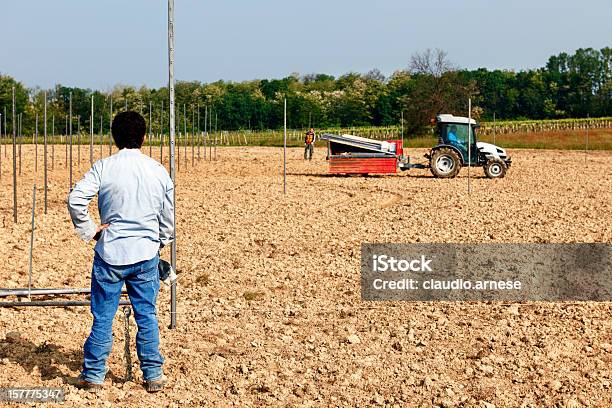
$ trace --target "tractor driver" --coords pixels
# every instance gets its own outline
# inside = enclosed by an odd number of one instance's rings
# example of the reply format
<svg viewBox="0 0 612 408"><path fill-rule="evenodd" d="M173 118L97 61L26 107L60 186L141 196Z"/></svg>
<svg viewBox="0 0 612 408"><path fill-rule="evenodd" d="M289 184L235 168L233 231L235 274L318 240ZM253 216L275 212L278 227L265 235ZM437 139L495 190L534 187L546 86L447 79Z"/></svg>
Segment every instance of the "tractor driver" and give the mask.
<svg viewBox="0 0 612 408"><path fill-rule="evenodd" d="M457 133L457 128L455 125L451 125L447 135L449 143L456 145L458 144Z"/></svg>

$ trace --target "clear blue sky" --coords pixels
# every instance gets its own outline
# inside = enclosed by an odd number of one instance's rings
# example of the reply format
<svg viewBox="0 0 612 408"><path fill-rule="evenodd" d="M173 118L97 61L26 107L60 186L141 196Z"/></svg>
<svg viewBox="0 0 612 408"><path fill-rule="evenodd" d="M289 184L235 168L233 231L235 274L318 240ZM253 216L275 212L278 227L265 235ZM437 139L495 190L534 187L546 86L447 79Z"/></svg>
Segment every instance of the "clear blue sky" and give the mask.
<svg viewBox="0 0 612 408"><path fill-rule="evenodd" d="M208 1L176 0L176 74L178 79L208 82L220 79L237 81L259 78L279 78L295 72L341 74L351 71L364 73L376 67L386 75L407 66L411 53L429 48L439 48L447 51L452 62L464 68L486 67L516 70L543 66L550 55L583 47L601 48L612 45L612 0L439 0L435 1L391 0L311 0L303 1L259 0ZM167 2L163 0L2 0L0 6L1 23L0 72L10 75L30 86L50 87L57 83L105 90L116 84L163 86L167 81Z"/></svg>

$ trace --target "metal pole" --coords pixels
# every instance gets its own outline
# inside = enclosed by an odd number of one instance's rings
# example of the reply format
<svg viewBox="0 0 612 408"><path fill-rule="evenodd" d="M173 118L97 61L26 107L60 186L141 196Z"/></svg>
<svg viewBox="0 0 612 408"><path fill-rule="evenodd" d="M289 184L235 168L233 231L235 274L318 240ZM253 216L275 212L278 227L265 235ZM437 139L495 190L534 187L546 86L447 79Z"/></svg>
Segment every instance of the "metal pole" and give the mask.
<svg viewBox="0 0 612 408"><path fill-rule="evenodd" d="M198 103L197 108L197 122L198 142L198 160L202 159L200 154L201 152L200 148L201 142L202 133L201 135L200 120L200 107Z"/></svg>
<svg viewBox="0 0 612 408"><path fill-rule="evenodd" d="M100 160L103 156L103 111L101 108L100 123L99 140L99 152Z"/></svg>
<svg viewBox="0 0 612 408"><path fill-rule="evenodd" d="M217 141L218 123L218 116L216 112L215 114L215 137L214 156L215 161L217 158Z"/></svg>
<svg viewBox="0 0 612 408"><path fill-rule="evenodd" d="M69 128L68 121L68 117L66 114L65 121L64 137L65 151L65 167L67 170L68 166L68 126Z"/></svg>
<svg viewBox="0 0 612 408"><path fill-rule="evenodd" d="M494 111L493 116L493 143L495 146L496 142L496 114Z"/></svg>
<svg viewBox="0 0 612 408"><path fill-rule="evenodd" d="M112 143L113 145L112 138L112 129L113 109L113 102L112 93L110 96L110 101L109 120L109 156L112 155Z"/></svg>
<svg viewBox="0 0 612 408"><path fill-rule="evenodd" d="M184 154L184 158L185 168L187 168L189 163L188 156L188 141L187 124L186 119L187 121L186 110L186 104L183 104L183 125L184 131L183 136Z"/></svg>
<svg viewBox="0 0 612 408"><path fill-rule="evenodd" d="M73 144L72 125L72 92L70 92L69 97L69 129L70 147L69 162L70 160L69 169L69 191L73 190L72 189L73 184L72 163Z"/></svg>
<svg viewBox="0 0 612 408"><path fill-rule="evenodd" d="M207 130L208 111L208 109L207 105L205 105L205 109L204 134L204 159L206 159L206 152L207 146L206 148Z"/></svg>
<svg viewBox="0 0 612 408"><path fill-rule="evenodd" d="M212 162L212 146L213 148L212 138L210 138L209 142L210 146L209 153L209 158ZM212 132L212 106L209 118L209 132Z"/></svg>
<svg viewBox="0 0 612 408"><path fill-rule="evenodd" d="M195 111L193 105L192 106L192 127L191 140L192 160L192 167L194 166L195 154L194 144L195 128Z"/></svg>
<svg viewBox="0 0 612 408"><path fill-rule="evenodd" d="M91 294L91 288L30 288L32 289L24 288L7 288L5 289L0 289L0 298L12 296L21 297L30 295L34 296L62 295L83 294ZM127 293L127 291L124 287L121 292L123 294Z"/></svg>
<svg viewBox="0 0 612 408"><path fill-rule="evenodd" d="M88 306L92 303L89 301L30 301L26 302L16 301L11 302L0 302L0 307L59 307L82 306ZM130 302L127 300L120 300L119 305L130 305Z"/></svg>
<svg viewBox="0 0 612 408"><path fill-rule="evenodd" d="M164 133L163 123L164 107L164 103L163 98L161 102L160 119L160 162L163 166L163 153Z"/></svg>
<svg viewBox="0 0 612 408"><path fill-rule="evenodd" d="M80 168L81 158L81 142L80 123L80 115L77 115L77 148L78 152L77 157L77 168Z"/></svg>
<svg viewBox="0 0 612 408"><path fill-rule="evenodd" d="M47 214L48 194L48 152L47 145L48 147L47 132L47 94L45 91L44 96L45 100L44 101L44 157L44 214Z"/></svg>
<svg viewBox="0 0 612 408"><path fill-rule="evenodd" d="M4 108L4 128L5 136L8 136L7 120L6 105ZM4 147L4 156L6 159L7 155L7 144L5 144Z"/></svg>
<svg viewBox="0 0 612 408"><path fill-rule="evenodd" d="M22 146L23 142L22 123L22 119L23 113L19 113L18 124L18 129L19 147L18 151L19 157L19 175L21 175L22 163Z"/></svg>
<svg viewBox="0 0 612 408"><path fill-rule="evenodd" d="M404 126L403 109L401 112L401 134L402 146L402 150L404 147Z"/></svg>
<svg viewBox="0 0 612 408"><path fill-rule="evenodd" d="M17 223L17 185L16 152L16 117L15 94L15 87L12 87L12 113L13 147L13 213L14 223Z"/></svg>
<svg viewBox="0 0 612 408"><path fill-rule="evenodd" d="M4 121L4 137L6 137L8 136L7 123L6 111L6 107L5 105L3 109L4 113L4 117L3 115ZM6 143L4 143L4 156L6 159ZM2 147L0 144L0 155L2 154L1 147Z"/></svg>
<svg viewBox="0 0 612 408"><path fill-rule="evenodd" d="M587 114L586 134L585 147L585 154L584 159L585 165L587 162L588 147L589 137L589 114Z"/></svg>
<svg viewBox="0 0 612 408"><path fill-rule="evenodd" d="M32 200L31 226L30 248L29 259L29 267L28 290L28 297L30 300L31 296L32 272L33 260L32 262L33 256L34 237L35 225L35 217L36 195L36 183L33 187Z"/></svg>
<svg viewBox="0 0 612 408"><path fill-rule="evenodd" d="M170 136L170 175L175 187L173 191L173 202L176 203L176 191L174 154L175 146L175 113L174 65L174 0L168 0L168 47L169 57L168 61L169 69L169 114ZM170 327L172 329L176 328L176 298L177 294L176 279L171 282ZM176 221L174 221L175 237L171 245L171 266L176 272ZM176 205L174 205L174 220L176 220Z"/></svg>
<svg viewBox="0 0 612 408"><path fill-rule="evenodd" d="M39 117L38 112L36 112L35 117L35 134L34 138L35 152L35 179L36 177L37 172L38 152L38 121Z"/></svg>
<svg viewBox="0 0 612 408"><path fill-rule="evenodd" d="M148 137L149 149L149 156L152 157L152 140L151 140L153 136L152 135L152 103L150 99L149 101L149 133Z"/></svg>
<svg viewBox="0 0 612 408"><path fill-rule="evenodd" d="M285 97L284 102L284 136L283 157L283 193L286 194L286 162L287 128L287 101Z"/></svg>
<svg viewBox="0 0 612 408"><path fill-rule="evenodd" d="M2 147L4 139L4 133L7 133L5 128L3 134L2 131L2 115L0 112L0 179L2 179ZM5 116L6 114L6 105L4 108Z"/></svg>
<svg viewBox="0 0 612 408"><path fill-rule="evenodd" d="M90 166L94 165L93 164L93 148L94 132L93 128L94 124L94 97L92 94L91 99L91 106L90 127Z"/></svg>
<svg viewBox="0 0 612 408"><path fill-rule="evenodd" d="M471 138L471 98L469 98L468 101L468 155L468 194L472 193L471 192L470 176L471 158L472 143Z"/></svg>
<svg viewBox="0 0 612 408"><path fill-rule="evenodd" d="M54 147L55 145L54 140L53 143L51 145L51 152L52 150L51 159L51 168L53 171L54 167ZM55 129L54 125L55 127L54 115L52 115L52 129L51 136L52 140L54 139Z"/></svg>

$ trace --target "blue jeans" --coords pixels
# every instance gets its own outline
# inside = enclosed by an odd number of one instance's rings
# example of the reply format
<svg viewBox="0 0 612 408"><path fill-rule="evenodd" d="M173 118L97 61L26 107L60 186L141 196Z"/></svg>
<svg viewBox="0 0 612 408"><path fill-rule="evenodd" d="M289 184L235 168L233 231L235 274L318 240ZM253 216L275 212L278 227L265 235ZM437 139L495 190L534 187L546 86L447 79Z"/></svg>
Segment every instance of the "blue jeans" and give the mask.
<svg viewBox="0 0 612 408"><path fill-rule="evenodd" d="M119 303L122 288L125 283L138 328L136 339L136 346L144 381L155 380L162 376L162 365L164 360L159 351L159 332L156 311L156 301L159 289L158 256L150 260L130 265L120 266L109 265L96 254L93 263L91 285L91 312L93 316L93 323L91 332L84 345L84 361L81 375L87 381L102 385L107 371L106 362L112 348L113 337L112 332L112 325Z"/></svg>

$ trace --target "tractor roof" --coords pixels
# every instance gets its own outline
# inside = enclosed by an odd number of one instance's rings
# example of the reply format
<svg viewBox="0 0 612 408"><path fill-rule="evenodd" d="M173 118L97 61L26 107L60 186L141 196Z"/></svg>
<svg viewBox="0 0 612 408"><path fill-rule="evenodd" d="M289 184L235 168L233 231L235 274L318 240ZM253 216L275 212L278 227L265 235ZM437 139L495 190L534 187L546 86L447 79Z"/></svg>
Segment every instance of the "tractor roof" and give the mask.
<svg viewBox="0 0 612 408"><path fill-rule="evenodd" d="M478 124L477 123L474 119L469 120L467 117L463 117L455 116L451 114L441 114L437 115L436 119L438 123L447 123L466 124L470 123L474 125Z"/></svg>

